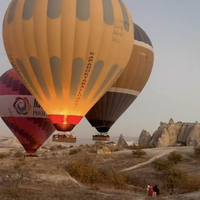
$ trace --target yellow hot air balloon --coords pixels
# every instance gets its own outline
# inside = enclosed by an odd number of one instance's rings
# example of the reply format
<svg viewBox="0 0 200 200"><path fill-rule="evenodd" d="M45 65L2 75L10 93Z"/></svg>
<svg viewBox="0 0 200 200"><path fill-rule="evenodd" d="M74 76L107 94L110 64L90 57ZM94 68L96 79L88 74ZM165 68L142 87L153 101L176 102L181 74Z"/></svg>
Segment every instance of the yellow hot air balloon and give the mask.
<svg viewBox="0 0 200 200"><path fill-rule="evenodd" d="M125 4L120 0L12 0L5 15L3 29L3 33L4 45L9 59L12 65L27 87L47 113L57 129L63 131L70 131L100 98L116 80L123 71L130 57L133 46L133 25L131 16Z"/></svg>

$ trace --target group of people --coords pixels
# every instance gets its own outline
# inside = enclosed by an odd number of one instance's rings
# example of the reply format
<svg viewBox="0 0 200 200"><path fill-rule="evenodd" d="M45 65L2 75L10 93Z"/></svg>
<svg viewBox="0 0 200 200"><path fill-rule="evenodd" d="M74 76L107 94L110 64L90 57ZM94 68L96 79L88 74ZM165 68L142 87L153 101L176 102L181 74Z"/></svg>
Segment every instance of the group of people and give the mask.
<svg viewBox="0 0 200 200"><path fill-rule="evenodd" d="M156 184L154 187L149 184L148 183L147 190L147 195L153 197L157 197L158 196L160 192L158 187L157 186Z"/></svg>
<svg viewBox="0 0 200 200"><path fill-rule="evenodd" d="M93 137L111 137L109 135L105 134L95 134L97 135L93 135Z"/></svg>
<svg viewBox="0 0 200 200"><path fill-rule="evenodd" d="M66 134L56 134L58 135L53 135L53 138L75 138L77 137L73 134L70 135Z"/></svg>

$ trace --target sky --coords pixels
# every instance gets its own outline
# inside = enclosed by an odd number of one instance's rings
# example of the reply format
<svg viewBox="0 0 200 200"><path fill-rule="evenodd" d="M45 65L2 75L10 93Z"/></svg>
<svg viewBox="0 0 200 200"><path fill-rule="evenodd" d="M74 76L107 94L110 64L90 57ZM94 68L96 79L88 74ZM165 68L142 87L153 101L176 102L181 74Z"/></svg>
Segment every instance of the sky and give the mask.
<svg viewBox="0 0 200 200"><path fill-rule="evenodd" d="M167 122L171 117L176 121L195 122L196 120L200 122L200 94L199 90L200 82L200 66L199 62L200 58L200 15L199 11L200 5L200 1L196 0L124 0L132 16L134 23L138 24L148 35L154 47L154 66L150 77L145 87L139 96L122 116L118 120L109 131L109 135L116 136L122 134L126 136L131 136L135 137L140 135L141 131L144 129L148 131L152 134L158 128L160 121ZM73 131L79 138L89 137L97 131L92 128L85 118L77 126ZM4 49L2 37L0 37L0 74L2 74L11 67ZM0 28L2 28L2 23L4 15L10 0L0 0ZM0 120L0 134L5 135L12 135L4 123Z"/></svg>

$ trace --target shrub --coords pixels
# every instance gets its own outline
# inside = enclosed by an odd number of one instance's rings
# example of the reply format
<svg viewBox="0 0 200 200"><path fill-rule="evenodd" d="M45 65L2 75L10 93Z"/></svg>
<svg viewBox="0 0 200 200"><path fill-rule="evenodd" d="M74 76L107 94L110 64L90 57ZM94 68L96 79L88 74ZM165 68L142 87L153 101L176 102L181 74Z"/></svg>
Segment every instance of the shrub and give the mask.
<svg viewBox="0 0 200 200"><path fill-rule="evenodd" d="M187 173L180 169L176 168L172 168L168 170L167 173L163 172L163 179L162 179L167 187L171 195L175 194L174 193L174 189L177 188L182 188L184 184L185 185L188 181L188 177Z"/></svg>
<svg viewBox="0 0 200 200"><path fill-rule="evenodd" d="M55 151L56 150L56 146L51 146L50 149L50 151Z"/></svg>
<svg viewBox="0 0 200 200"><path fill-rule="evenodd" d="M144 188L147 184L148 186L147 179L143 178L141 174L140 174L141 172L136 173L138 174L126 174L126 181L127 183L136 187L139 189L140 188Z"/></svg>
<svg viewBox="0 0 200 200"><path fill-rule="evenodd" d="M83 162L74 161L74 162L69 163L66 168L66 169L70 175L78 180L83 183L90 183L92 187L92 185L97 182L101 182L103 180L103 176L101 172L101 171L96 168L92 166L89 166L87 163Z"/></svg>
<svg viewBox="0 0 200 200"><path fill-rule="evenodd" d="M18 192L19 186L25 179L32 177L30 175L30 169L28 168L27 167L25 162L18 162L14 164L13 169L14 170L10 169L11 170L11 174L8 175L9 179L12 184L16 189Z"/></svg>
<svg viewBox="0 0 200 200"><path fill-rule="evenodd" d="M0 154L0 159L4 159L4 158L8 157L8 154Z"/></svg>
<svg viewBox="0 0 200 200"><path fill-rule="evenodd" d="M60 150L64 150L69 148L67 146L57 145L56 148Z"/></svg>
<svg viewBox="0 0 200 200"><path fill-rule="evenodd" d="M175 164L177 164L183 160L183 156L179 153L176 153L174 150L173 153L172 151L168 157L168 160L174 163Z"/></svg>
<svg viewBox="0 0 200 200"><path fill-rule="evenodd" d="M165 184L169 191L170 195L173 195L176 188L178 189L183 188L183 187L188 181L188 174L182 170L175 167L173 163L169 161L159 161L161 162L157 162L154 167L160 173L157 175L160 180Z"/></svg>
<svg viewBox="0 0 200 200"><path fill-rule="evenodd" d="M87 151L90 153L96 153L98 152L94 149L92 148Z"/></svg>
<svg viewBox="0 0 200 200"><path fill-rule="evenodd" d="M20 158L24 157L24 154L21 152L16 152L14 155L15 158Z"/></svg>
<svg viewBox="0 0 200 200"><path fill-rule="evenodd" d="M34 163L33 162L32 167L36 167L36 163Z"/></svg>
<svg viewBox="0 0 200 200"><path fill-rule="evenodd" d="M19 163L20 162L23 162L25 160L23 159L25 158L22 157L18 158Z"/></svg>
<svg viewBox="0 0 200 200"><path fill-rule="evenodd" d="M141 149L137 149L132 151L132 155L137 158L141 158L146 155L146 152Z"/></svg>
<svg viewBox="0 0 200 200"><path fill-rule="evenodd" d="M132 146L128 146L127 149L134 150L139 149L139 146L134 145Z"/></svg>
<svg viewBox="0 0 200 200"><path fill-rule="evenodd" d="M117 148L116 147L114 151L117 152L115 151L120 151L118 147Z"/></svg>
<svg viewBox="0 0 200 200"><path fill-rule="evenodd" d="M55 152L53 152L52 155L54 157L56 157L57 153Z"/></svg>
<svg viewBox="0 0 200 200"><path fill-rule="evenodd" d="M71 149L69 153L69 155L78 154L76 153L81 152L81 149L80 148L76 149Z"/></svg>
<svg viewBox="0 0 200 200"><path fill-rule="evenodd" d="M183 187L185 189L186 189L187 192L191 192L198 191L200 187L200 177L198 176L190 176L188 180Z"/></svg>
<svg viewBox="0 0 200 200"><path fill-rule="evenodd" d="M97 167L99 168L98 169L101 171L102 175L104 178L105 180L108 176L109 178L110 172L110 167L109 166L101 165Z"/></svg>
<svg viewBox="0 0 200 200"><path fill-rule="evenodd" d="M162 160L164 161L159 161L154 163L154 166L155 170L160 172L168 170L173 167L173 163L172 163L167 160L168 161Z"/></svg>
<svg viewBox="0 0 200 200"><path fill-rule="evenodd" d="M48 148L44 146L42 146L41 149L49 150L48 149Z"/></svg>
<svg viewBox="0 0 200 200"><path fill-rule="evenodd" d="M195 147L194 150L194 155L198 158L200 158L200 147Z"/></svg>
<svg viewBox="0 0 200 200"><path fill-rule="evenodd" d="M119 173L116 172L112 170L109 175L108 178L109 178L109 182L113 185L115 186L113 187L120 189L124 189L126 186L127 181L125 176L123 174Z"/></svg>

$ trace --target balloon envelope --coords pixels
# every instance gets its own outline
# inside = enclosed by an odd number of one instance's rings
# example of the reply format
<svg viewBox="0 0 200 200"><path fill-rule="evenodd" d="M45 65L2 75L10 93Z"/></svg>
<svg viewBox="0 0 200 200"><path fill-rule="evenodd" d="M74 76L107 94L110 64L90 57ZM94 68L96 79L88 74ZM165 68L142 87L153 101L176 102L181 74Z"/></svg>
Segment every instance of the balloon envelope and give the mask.
<svg viewBox="0 0 200 200"><path fill-rule="evenodd" d="M138 25L134 24L134 45L130 60L127 66L122 74L110 89L106 93L90 110L86 115L86 118L92 126L96 128L100 132L108 132L110 128L116 121L126 110L130 106L140 93L144 87L147 82L152 70L154 57L153 48L152 44L149 38L145 32Z"/></svg>
<svg viewBox="0 0 200 200"><path fill-rule="evenodd" d="M19 78L14 69L11 69L6 72L0 77L0 115L5 123L8 127L13 133L22 145L27 153L34 153L49 137L55 130L55 129L51 121L48 117L44 111L24 85Z"/></svg>
<svg viewBox="0 0 200 200"><path fill-rule="evenodd" d="M3 36L4 44L9 60L29 90L39 102L54 124L58 131L71 131L74 127L116 80L123 71L128 62L132 51L133 35L133 26L131 16L124 3L120 0L35 0L13 0L10 4L5 15L3 29Z"/></svg>

